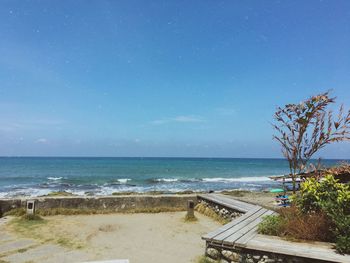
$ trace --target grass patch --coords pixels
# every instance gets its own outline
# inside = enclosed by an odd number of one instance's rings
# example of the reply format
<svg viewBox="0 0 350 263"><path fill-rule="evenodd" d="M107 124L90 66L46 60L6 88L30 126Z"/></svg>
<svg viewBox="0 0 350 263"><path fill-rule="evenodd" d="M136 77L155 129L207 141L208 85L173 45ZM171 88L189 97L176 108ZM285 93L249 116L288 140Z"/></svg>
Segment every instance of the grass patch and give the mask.
<svg viewBox="0 0 350 263"><path fill-rule="evenodd" d="M19 217L24 215L26 214L26 210L25 209L21 207L22 208L16 208L6 212L5 214L4 212L4 216L15 216Z"/></svg>
<svg viewBox="0 0 350 263"><path fill-rule="evenodd" d="M226 224L231 221L219 215L212 209L202 203L200 203L196 205L195 210L200 213L213 219L224 225L225 224Z"/></svg>
<svg viewBox="0 0 350 263"><path fill-rule="evenodd" d="M51 192L46 195L43 195L43 197L48 197L63 196L75 196L74 194L69 192L63 191L58 191L56 192Z"/></svg>
<svg viewBox="0 0 350 263"><path fill-rule="evenodd" d="M54 241L56 242L56 243L64 247L79 249L82 249L84 247L83 244L76 241L72 239L64 237L60 237Z"/></svg>
<svg viewBox="0 0 350 263"><path fill-rule="evenodd" d="M259 224L258 228L258 232L261 234L277 236L282 232L285 224L285 220L279 215L270 215L263 217L263 221Z"/></svg>
<svg viewBox="0 0 350 263"><path fill-rule="evenodd" d="M39 237L35 234L35 230L39 228L43 225L47 223L46 221L39 217L35 218L33 218L27 219L29 218L25 216L21 216L23 217L16 218L11 221L10 222L10 228L15 232L23 236L28 237L38 238Z"/></svg>
<svg viewBox="0 0 350 263"><path fill-rule="evenodd" d="M26 214L22 216L22 219L25 220L34 221L38 221L43 220L39 215L35 214Z"/></svg>
<svg viewBox="0 0 350 263"><path fill-rule="evenodd" d="M9 222L8 227L10 231L15 233L23 237L28 238L32 238L40 241L44 243L49 242L57 243L57 244L71 248L75 248L78 249L83 247L82 243L77 241L72 238L67 237L65 233L61 232L57 233L57 231L53 231L56 222L43 219L37 215L29 217L26 215L21 217L15 218ZM22 252L18 250L19 254L25 252L24 249Z"/></svg>
<svg viewBox="0 0 350 263"><path fill-rule="evenodd" d="M127 192L113 192L112 195L115 196L131 195L135 195L139 194L136 192L131 191Z"/></svg>
<svg viewBox="0 0 350 263"><path fill-rule="evenodd" d="M198 220L198 218L194 216L193 217L189 217L186 213L186 216L184 218L184 222L189 223L193 222L197 222Z"/></svg>
<svg viewBox="0 0 350 263"><path fill-rule="evenodd" d="M59 208L39 209L36 211L36 215L41 216L69 215L89 215L100 214L123 213L153 213L172 212L176 212L185 211L185 208L181 207L154 207L150 208L139 208L124 210L117 211L113 209L91 209L83 208L79 209L73 208ZM26 215L26 212L24 208L17 208L9 211L4 215L9 216L14 216L21 217Z"/></svg>

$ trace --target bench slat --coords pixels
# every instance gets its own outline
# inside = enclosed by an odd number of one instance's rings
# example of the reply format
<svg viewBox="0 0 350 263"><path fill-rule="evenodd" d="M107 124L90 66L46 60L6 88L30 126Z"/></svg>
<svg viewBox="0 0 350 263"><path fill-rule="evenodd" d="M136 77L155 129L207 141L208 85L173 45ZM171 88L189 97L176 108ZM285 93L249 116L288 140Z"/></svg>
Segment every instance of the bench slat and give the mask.
<svg viewBox="0 0 350 263"><path fill-rule="evenodd" d="M257 212L262 208L258 206L257 206L256 207L247 213L235 219L229 223L207 234L203 236L202 235L202 239L207 240L209 240L222 233L233 227L242 221L248 218Z"/></svg>
<svg viewBox="0 0 350 263"><path fill-rule="evenodd" d="M263 208L261 208L255 213L251 216L240 222L236 225L224 232L216 236L211 240L218 243L221 243L227 238L234 234L246 226L250 223L254 221L266 212L267 210Z"/></svg>
<svg viewBox="0 0 350 263"><path fill-rule="evenodd" d="M264 216L275 214L275 212L270 210L269 210L253 222L255 223L250 226L251 229L235 241L235 245L238 245L243 246L251 239L256 235L257 235L257 232L258 226L263 219Z"/></svg>
<svg viewBox="0 0 350 263"><path fill-rule="evenodd" d="M242 212L247 212L257 206L247 203L228 197L218 194L207 194L205 195L198 195L199 198L212 202L216 203L222 206Z"/></svg>
<svg viewBox="0 0 350 263"><path fill-rule="evenodd" d="M270 211L265 209L265 211L264 211L254 218L254 220L248 220L244 221L244 226L232 233L223 240L223 244L232 245L240 238L242 237L252 229L258 225L261 221L263 216ZM270 214L272 212L271 210Z"/></svg>

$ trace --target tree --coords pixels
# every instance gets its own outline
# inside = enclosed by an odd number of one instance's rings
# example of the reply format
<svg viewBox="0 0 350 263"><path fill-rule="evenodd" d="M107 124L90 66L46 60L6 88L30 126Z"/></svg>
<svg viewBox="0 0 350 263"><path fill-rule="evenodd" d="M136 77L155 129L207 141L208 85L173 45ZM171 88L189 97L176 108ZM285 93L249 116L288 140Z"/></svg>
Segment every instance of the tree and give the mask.
<svg viewBox="0 0 350 263"><path fill-rule="evenodd" d="M282 107L278 107L274 115L275 122L272 126L277 133L272 137L281 144L283 156L288 160L290 170L290 174L293 184L293 192L295 193L296 178L297 174L303 172L312 156L320 149L333 142L338 142L346 140L350 140L350 109L345 115L342 104L336 117L334 119L332 110L329 110L329 106L335 103L335 97L329 97L329 91L318 95L313 96L298 104L289 104Z"/></svg>

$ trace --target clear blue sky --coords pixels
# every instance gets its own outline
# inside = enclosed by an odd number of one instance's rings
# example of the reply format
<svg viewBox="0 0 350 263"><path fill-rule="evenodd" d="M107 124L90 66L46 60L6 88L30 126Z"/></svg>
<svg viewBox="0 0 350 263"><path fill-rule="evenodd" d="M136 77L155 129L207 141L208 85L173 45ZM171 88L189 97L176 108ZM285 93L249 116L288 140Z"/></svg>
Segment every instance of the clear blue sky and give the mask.
<svg viewBox="0 0 350 263"><path fill-rule="evenodd" d="M299 101L311 95L331 89L341 103L350 108L350 0L313 1L129 1L4 1L0 2L0 155L85 156L171 156L246 157L281 157L279 146L272 139L271 121L276 106ZM326 148L320 155L326 158L350 158L350 143L342 143Z"/></svg>

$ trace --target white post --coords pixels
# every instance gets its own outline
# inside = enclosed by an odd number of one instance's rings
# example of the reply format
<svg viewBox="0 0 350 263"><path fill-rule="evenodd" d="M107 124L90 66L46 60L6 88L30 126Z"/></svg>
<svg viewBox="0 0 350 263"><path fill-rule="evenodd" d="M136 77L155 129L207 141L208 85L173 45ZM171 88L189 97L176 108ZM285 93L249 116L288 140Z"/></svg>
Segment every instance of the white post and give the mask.
<svg viewBox="0 0 350 263"><path fill-rule="evenodd" d="M35 213L35 200L27 200L26 207L26 214L29 214L34 215Z"/></svg>

